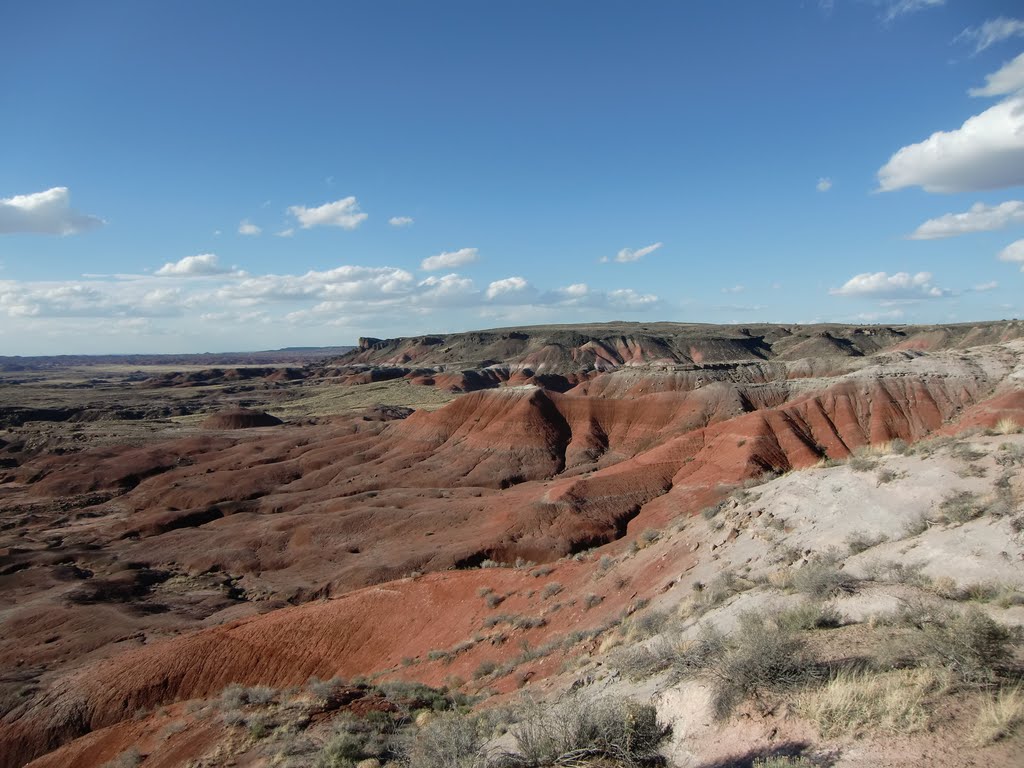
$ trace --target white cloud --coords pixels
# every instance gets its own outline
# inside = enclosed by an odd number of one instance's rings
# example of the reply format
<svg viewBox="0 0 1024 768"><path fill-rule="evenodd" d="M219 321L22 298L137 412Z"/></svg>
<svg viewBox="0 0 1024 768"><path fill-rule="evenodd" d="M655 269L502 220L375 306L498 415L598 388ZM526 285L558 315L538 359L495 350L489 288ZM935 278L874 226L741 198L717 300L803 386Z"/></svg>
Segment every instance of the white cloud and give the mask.
<svg viewBox="0 0 1024 768"><path fill-rule="evenodd" d="M999 230L1013 224L1024 223L1024 201L1009 200L994 206L988 206L980 202L973 205L966 213L949 213L921 224L907 239L926 240L952 237L968 233Z"/></svg>
<svg viewBox="0 0 1024 768"><path fill-rule="evenodd" d="M283 230L276 232L275 236L279 237L288 238L293 236L295 232L294 228L289 227Z"/></svg>
<svg viewBox="0 0 1024 768"><path fill-rule="evenodd" d="M54 187L46 191L0 199L0 234L25 233L64 235L76 234L100 227L106 222L94 216L81 214L70 207L68 187Z"/></svg>
<svg viewBox="0 0 1024 768"><path fill-rule="evenodd" d="M333 226L351 230L359 226L369 216L360 211L357 201L353 195L312 209L299 205L290 206L287 211L295 217L303 229L307 229L319 226Z"/></svg>
<svg viewBox="0 0 1024 768"><path fill-rule="evenodd" d="M394 216L389 219L388 222L392 227L406 227L410 226L414 223L414 219L412 217L402 216Z"/></svg>
<svg viewBox="0 0 1024 768"><path fill-rule="evenodd" d="M833 184L831 178L825 177L820 177L816 185L816 189L820 192L827 192L832 188Z"/></svg>
<svg viewBox="0 0 1024 768"><path fill-rule="evenodd" d="M1021 271L1024 272L1024 238L1014 242L1007 246L999 253L998 258L1003 261L1021 263Z"/></svg>
<svg viewBox="0 0 1024 768"><path fill-rule="evenodd" d="M238 226L238 233L247 236L256 236L261 234L262 230L259 226L253 224L246 219L243 219Z"/></svg>
<svg viewBox="0 0 1024 768"><path fill-rule="evenodd" d="M209 253L184 257L176 262L168 262L156 271L156 275L164 277L188 277L222 275L230 272L230 270L220 267L218 263L218 257L214 254Z"/></svg>
<svg viewBox="0 0 1024 768"><path fill-rule="evenodd" d="M912 275L903 271L890 275L884 272L863 273L850 278L841 288L829 290L831 294L836 295L882 299L909 300L939 298L950 295L950 291L934 286L931 281L933 276L927 272L922 272Z"/></svg>
<svg viewBox="0 0 1024 768"><path fill-rule="evenodd" d="M472 280L453 273L440 277L432 275L421 281L417 286L422 289L419 295L420 300L450 303L473 297L478 293Z"/></svg>
<svg viewBox="0 0 1024 768"><path fill-rule="evenodd" d="M516 276L511 277L491 282L486 291L486 297L491 300L504 296L520 293L529 289L529 282L522 277Z"/></svg>
<svg viewBox="0 0 1024 768"><path fill-rule="evenodd" d="M733 286L720 289L722 293L734 293L732 294L743 292L746 286L739 284Z"/></svg>
<svg viewBox="0 0 1024 768"><path fill-rule="evenodd" d="M662 247L664 243L658 242L651 245L635 250L628 248L624 248L619 251L613 260L619 263L627 263L639 260ZM601 262L608 262L607 256Z"/></svg>
<svg viewBox="0 0 1024 768"><path fill-rule="evenodd" d="M1024 96L1005 100L965 121L961 128L948 132L938 131L924 141L899 149L878 172L881 192L919 185L926 191L947 193L995 189L1024 184Z"/></svg>
<svg viewBox="0 0 1024 768"><path fill-rule="evenodd" d="M971 289L974 292L985 292L997 289L999 285L997 281L990 281L985 283L984 283L973 286Z"/></svg>
<svg viewBox="0 0 1024 768"><path fill-rule="evenodd" d="M426 258L421 262L421 269L427 271L432 271L444 269L452 269L478 261L478 248L463 248L456 251L450 252L443 252L437 255Z"/></svg>
<svg viewBox="0 0 1024 768"><path fill-rule="evenodd" d="M1006 96L1024 90L1024 53L1022 53L1005 64L994 73L986 75L986 86L979 88L969 89L970 96L981 97Z"/></svg>
<svg viewBox="0 0 1024 768"><path fill-rule="evenodd" d="M900 16L920 11L925 9L944 5L945 0L889 0L884 11L883 16L884 21L891 22Z"/></svg>
<svg viewBox="0 0 1024 768"><path fill-rule="evenodd" d="M660 301L656 295L652 294L639 294L635 290L626 288L627 289L616 289L607 293L607 302L610 308L629 310L635 310L652 307Z"/></svg>
<svg viewBox="0 0 1024 768"><path fill-rule="evenodd" d="M962 40L973 41L975 45L975 53L979 53L992 45L1015 36L1024 35L1024 20L1001 17L984 22L978 27L965 28L957 37L956 41Z"/></svg>
<svg viewBox="0 0 1024 768"><path fill-rule="evenodd" d="M221 288L217 294L219 298L250 303L272 301L289 301L313 299L336 300L364 300L377 301L404 297L410 294L415 283L413 275L405 270L393 267L369 267L345 265L326 271L309 271L302 275L272 275L250 276Z"/></svg>

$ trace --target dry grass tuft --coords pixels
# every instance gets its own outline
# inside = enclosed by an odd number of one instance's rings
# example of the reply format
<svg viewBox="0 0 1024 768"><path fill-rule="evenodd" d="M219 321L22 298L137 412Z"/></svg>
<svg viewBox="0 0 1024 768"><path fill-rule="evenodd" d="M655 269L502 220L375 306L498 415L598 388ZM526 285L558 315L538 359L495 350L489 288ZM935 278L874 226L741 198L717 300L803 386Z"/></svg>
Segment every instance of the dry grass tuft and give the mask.
<svg viewBox="0 0 1024 768"><path fill-rule="evenodd" d="M1023 432L1024 428L1013 419L1011 418L1003 418L998 421L995 426L995 430L998 434L1002 435L1017 434Z"/></svg>
<svg viewBox="0 0 1024 768"><path fill-rule="evenodd" d="M840 672L822 687L807 690L798 697L797 708L801 715L814 723L823 737L830 738L846 735L858 735L869 730L882 730L894 733L912 733L924 730L929 726L930 701L949 685L941 671L933 669L905 669L882 673L858 672Z"/></svg>
<svg viewBox="0 0 1024 768"><path fill-rule="evenodd" d="M1003 688L992 698L985 701L981 706L972 737L977 745L984 746L1011 736L1024 724L1024 691L1020 685L1013 688Z"/></svg>

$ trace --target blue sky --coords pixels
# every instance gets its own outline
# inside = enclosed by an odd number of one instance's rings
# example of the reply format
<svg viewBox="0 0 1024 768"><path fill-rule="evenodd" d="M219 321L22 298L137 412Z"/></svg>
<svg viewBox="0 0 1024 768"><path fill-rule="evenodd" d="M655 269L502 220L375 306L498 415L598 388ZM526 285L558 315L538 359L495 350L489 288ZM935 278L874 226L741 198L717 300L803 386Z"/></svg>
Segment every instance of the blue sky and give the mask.
<svg viewBox="0 0 1024 768"><path fill-rule="evenodd" d="M796 0L604 2L600 0L285 2L37 2L0 9L0 307L0 354L214 351L353 343L359 335L387 336L536 323L629 320L713 322L956 322L1024 315L1024 14L1017 3L980 0Z"/></svg>

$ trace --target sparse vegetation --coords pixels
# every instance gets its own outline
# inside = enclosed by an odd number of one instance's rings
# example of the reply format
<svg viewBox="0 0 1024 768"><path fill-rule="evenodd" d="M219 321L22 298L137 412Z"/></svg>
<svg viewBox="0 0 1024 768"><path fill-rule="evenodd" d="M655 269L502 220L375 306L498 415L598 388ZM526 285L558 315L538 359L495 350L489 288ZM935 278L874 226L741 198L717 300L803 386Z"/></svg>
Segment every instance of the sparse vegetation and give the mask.
<svg viewBox="0 0 1024 768"><path fill-rule="evenodd" d="M960 491L945 498L939 505L940 519L944 522L950 524L963 524L980 516L986 511L986 506L976 493L965 491Z"/></svg>
<svg viewBox="0 0 1024 768"><path fill-rule="evenodd" d="M779 626L788 631L823 629L841 626L843 622L843 616L834 605L808 601L778 613L776 620Z"/></svg>
<svg viewBox="0 0 1024 768"><path fill-rule="evenodd" d="M856 581L853 576L843 571L838 565L842 557L835 549L815 556L792 574L790 582L793 589L815 599L824 599L830 597L840 591L851 591Z"/></svg>
<svg viewBox="0 0 1024 768"><path fill-rule="evenodd" d="M698 639L676 657L676 668L681 676L700 675L712 683L712 707L717 718L726 719L743 700L752 699L761 702L766 694L792 688L808 681L814 675L813 664L806 654L804 643L791 632L758 613L745 613L740 616L738 629L727 637L713 629L705 627Z"/></svg>
<svg viewBox="0 0 1024 768"><path fill-rule="evenodd" d="M541 591L541 597L546 600L562 592L563 588L562 584L558 582L548 582Z"/></svg>
<svg viewBox="0 0 1024 768"><path fill-rule="evenodd" d="M888 540L888 537L882 534L871 534L861 531L855 531L846 537L846 544L851 554L859 554Z"/></svg>
<svg viewBox="0 0 1024 768"><path fill-rule="evenodd" d="M843 671L833 675L825 685L806 690L797 699L797 711L815 724L822 736L829 738L850 735L859 735L868 730L881 730L894 733L913 733L928 728L933 697L946 686L941 674L929 669L906 669L883 673L867 671Z"/></svg>
<svg viewBox="0 0 1024 768"><path fill-rule="evenodd" d="M610 759L614 764L630 768L658 763L657 747L666 733L657 721L656 709L651 705L610 697L595 699L581 695L575 695L554 706L538 704L528 705L525 715L511 730L516 744L515 764L530 768L544 766L581 764L583 760Z"/></svg>
<svg viewBox="0 0 1024 768"><path fill-rule="evenodd" d="M1018 686L1000 689L991 697L983 701L978 714L973 734L975 743L981 746L985 746L1014 735L1024 726L1024 691Z"/></svg>

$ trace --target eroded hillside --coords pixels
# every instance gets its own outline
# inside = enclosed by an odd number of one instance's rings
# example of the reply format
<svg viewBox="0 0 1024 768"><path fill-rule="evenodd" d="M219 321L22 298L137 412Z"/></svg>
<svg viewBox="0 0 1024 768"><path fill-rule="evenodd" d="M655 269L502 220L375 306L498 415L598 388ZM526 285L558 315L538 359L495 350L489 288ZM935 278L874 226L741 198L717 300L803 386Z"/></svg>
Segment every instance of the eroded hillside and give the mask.
<svg viewBox="0 0 1024 768"><path fill-rule="evenodd" d="M565 659L583 654L605 671L610 663L600 654L642 604L675 615L727 572L757 586L722 604L761 600L782 559L794 573L858 532L900 544L876 542L869 547L897 561L915 549L925 553L924 575L973 584L975 572L994 574L1009 588L1020 589L1018 464L994 437L975 449L991 466L971 460L960 479L956 459L894 454L873 474L852 468L872 446L918 444L938 435L1024 423L1024 346L1016 323L914 329L728 328L656 325L624 335L621 329L535 329L363 344L346 359L290 376L263 400L231 398L230 405L259 406L284 419L281 425L231 430L234 420L177 422L141 441L85 441L80 450L22 450L0 484L3 515L0 752L11 766L58 749L52 759L99 766L136 742L145 745L146 765L178 765L225 747L223 728L186 713L233 683L282 689L336 676L407 680L507 697L518 687L557 692ZM302 402L302 387L354 391L385 381L393 391L473 389L445 406L410 410L396 407L299 417L284 405ZM952 492L1000 495L1004 510L898 537L910 514L928 515ZM709 752L681 740L673 735L673 765L700 765ZM269 761L273 746L234 738L233 754ZM871 581L858 556L832 562L852 577ZM868 614L842 604L843 615L859 626ZM741 487L780 474L787 475L744 495ZM861 582L849 599L866 600L871 588ZM989 520L987 537L963 539L983 523ZM170 718L182 728L156 739ZM813 469L855 456L847 467ZM31 421L4 438L23 437ZM931 573L944 562L954 573Z"/></svg>

